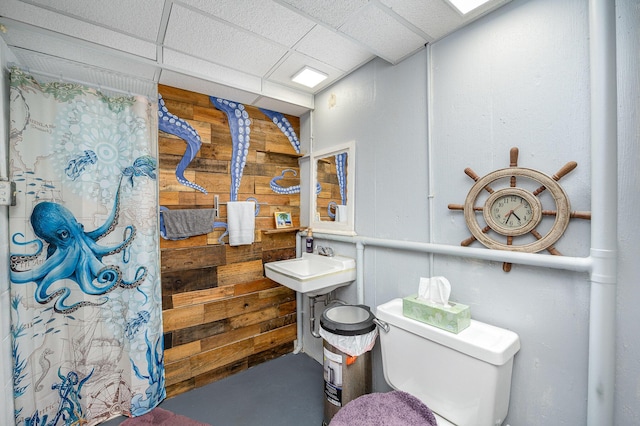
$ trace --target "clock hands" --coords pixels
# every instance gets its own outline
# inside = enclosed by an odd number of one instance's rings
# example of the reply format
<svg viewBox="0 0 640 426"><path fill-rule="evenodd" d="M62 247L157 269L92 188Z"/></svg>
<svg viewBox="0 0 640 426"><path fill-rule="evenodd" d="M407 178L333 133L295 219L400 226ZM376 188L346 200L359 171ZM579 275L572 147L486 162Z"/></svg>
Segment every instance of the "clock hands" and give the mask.
<svg viewBox="0 0 640 426"><path fill-rule="evenodd" d="M507 224L507 223L512 215L517 219L519 223L521 223L521 219L515 214L514 210L510 210L507 214L505 219L503 223L503 224Z"/></svg>
<svg viewBox="0 0 640 426"><path fill-rule="evenodd" d="M520 203L518 206L511 210L506 214L505 215L505 219L503 223L503 224L507 224L507 223L512 215L517 219L520 224L522 222L520 218L514 211L518 209L523 206Z"/></svg>

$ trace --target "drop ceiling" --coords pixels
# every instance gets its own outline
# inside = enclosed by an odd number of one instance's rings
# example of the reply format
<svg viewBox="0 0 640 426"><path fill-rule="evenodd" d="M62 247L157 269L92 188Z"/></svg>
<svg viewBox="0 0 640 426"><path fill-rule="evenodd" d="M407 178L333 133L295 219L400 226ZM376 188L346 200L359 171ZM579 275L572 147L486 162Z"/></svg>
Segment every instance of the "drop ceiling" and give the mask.
<svg viewBox="0 0 640 426"><path fill-rule="evenodd" d="M58 0L2 0L0 7L0 33L17 64L34 72L91 83L133 93L152 94L157 83L234 100L243 103L299 116L313 107L313 96L376 57L395 65L420 50L427 44L439 39L505 4L511 0L492 0L467 15L462 15L446 0ZM328 75L327 79L312 89L292 82L291 77L306 65Z"/></svg>

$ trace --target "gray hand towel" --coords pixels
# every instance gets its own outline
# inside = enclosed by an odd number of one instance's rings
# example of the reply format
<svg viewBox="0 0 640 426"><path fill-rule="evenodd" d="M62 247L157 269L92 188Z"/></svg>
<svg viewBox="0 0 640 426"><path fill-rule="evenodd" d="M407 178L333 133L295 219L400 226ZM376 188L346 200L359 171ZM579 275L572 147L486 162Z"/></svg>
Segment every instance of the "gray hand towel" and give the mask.
<svg viewBox="0 0 640 426"><path fill-rule="evenodd" d="M215 215L215 209L181 209L177 210L166 210L161 212L164 222L166 239L177 239L206 234L212 231L214 227Z"/></svg>

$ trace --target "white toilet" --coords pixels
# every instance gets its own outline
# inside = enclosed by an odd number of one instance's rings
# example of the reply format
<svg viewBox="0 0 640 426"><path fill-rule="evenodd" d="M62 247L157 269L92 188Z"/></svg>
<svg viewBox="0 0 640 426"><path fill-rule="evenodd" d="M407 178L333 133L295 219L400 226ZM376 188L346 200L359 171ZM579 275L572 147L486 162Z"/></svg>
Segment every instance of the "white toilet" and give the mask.
<svg viewBox="0 0 640 426"><path fill-rule="evenodd" d="M435 415L439 426L447 425L470 426L494 426L502 424L507 414L509 404L513 358L520 348L519 337L514 332L472 320L470 326L457 334L440 329L404 316L402 308L402 299L398 298L377 307L376 313L377 319L389 325L389 332L380 331L380 340L385 380L395 389L406 392L416 397L431 409Z"/></svg>

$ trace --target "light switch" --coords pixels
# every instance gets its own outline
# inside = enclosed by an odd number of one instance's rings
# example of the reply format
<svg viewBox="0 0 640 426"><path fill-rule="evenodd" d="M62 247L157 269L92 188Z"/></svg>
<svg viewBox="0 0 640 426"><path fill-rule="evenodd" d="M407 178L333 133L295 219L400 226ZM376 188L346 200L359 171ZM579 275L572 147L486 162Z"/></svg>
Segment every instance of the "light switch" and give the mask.
<svg viewBox="0 0 640 426"><path fill-rule="evenodd" d="M0 205L12 206L16 206L16 187L15 182L4 181L0 181Z"/></svg>

